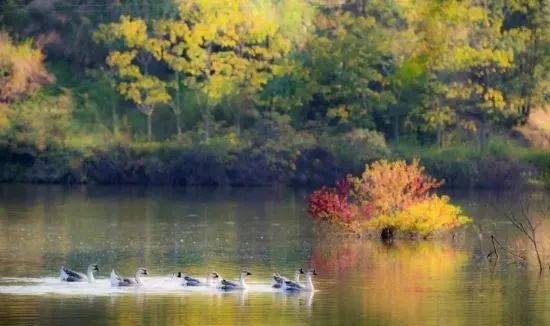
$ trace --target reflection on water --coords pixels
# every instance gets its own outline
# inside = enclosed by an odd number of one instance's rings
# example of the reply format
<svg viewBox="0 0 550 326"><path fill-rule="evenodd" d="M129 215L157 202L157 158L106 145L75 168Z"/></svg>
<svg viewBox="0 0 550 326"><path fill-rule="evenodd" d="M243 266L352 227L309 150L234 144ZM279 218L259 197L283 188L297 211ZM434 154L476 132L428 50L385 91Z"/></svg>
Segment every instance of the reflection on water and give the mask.
<svg viewBox="0 0 550 326"><path fill-rule="evenodd" d="M282 190L244 189L230 190L112 187L0 186L0 323L81 324L133 324L140 323L175 324L281 324L285 323L344 324L550 324L550 279L547 273L541 277L529 268L521 268L504 260L494 267L483 257L491 245L470 227L457 238L439 241L396 242L389 246L377 241L336 238L316 238L314 226L305 214L304 195ZM482 193L453 194L457 200L485 231L498 235L506 244L519 250L529 247L506 221L490 206ZM180 270L192 275L203 276L214 269L227 279L235 279L241 266L252 271L250 291L226 293L213 289L184 289L169 276ZM319 275L315 281L317 292L289 294L274 291L269 287L271 274L276 271L290 277L299 266L314 266ZM61 284L56 277L62 263L82 271L90 262L98 262L102 269L95 284ZM146 266L152 275L144 281L144 289L111 289L106 278L113 267L125 275L132 275L137 266ZM542 216L541 237L545 254L550 247L550 227L547 218Z"/></svg>

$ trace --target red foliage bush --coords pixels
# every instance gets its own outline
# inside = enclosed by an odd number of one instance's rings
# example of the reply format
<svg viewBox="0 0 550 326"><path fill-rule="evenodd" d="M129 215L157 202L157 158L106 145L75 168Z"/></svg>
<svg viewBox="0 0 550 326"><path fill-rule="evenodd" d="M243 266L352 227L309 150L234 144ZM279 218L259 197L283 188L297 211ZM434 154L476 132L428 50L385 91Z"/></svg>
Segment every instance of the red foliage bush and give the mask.
<svg viewBox="0 0 550 326"><path fill-rule="evenodd" d="M382 160L367 166L361 176L357 177L350 176L337 182L336 186L332 188L324 187L312 193L309 197L309 213L312 218L334 225L341 226L359 234L362 228L369 230L382 230L382 236L386 230L389 237L393 236L393 230L400 230L430 233L430 227L434 229L447 229L467 223L460 211L433 193L442 183L424 173L424 169L416 159L409 163L402 161L390 162ZM449 216L430 215L427 211L410 210L420 204L425 204L420 207L444 207ZM454 224L448 226L440 224L446 218L452 220Z"/></svg>
<svg viewBox="0 0 550 326"><path fill-rule="evenodd" d="M348 195L351 184L347 179L343 179L338 181L335 188L322 187L322 188L313 192L308 198L309 204L308 211L311 216L315 219L334 224L339 224L343 226L352 226L357 219L357 211L356 207L350 204L348 200Z"/></svg>

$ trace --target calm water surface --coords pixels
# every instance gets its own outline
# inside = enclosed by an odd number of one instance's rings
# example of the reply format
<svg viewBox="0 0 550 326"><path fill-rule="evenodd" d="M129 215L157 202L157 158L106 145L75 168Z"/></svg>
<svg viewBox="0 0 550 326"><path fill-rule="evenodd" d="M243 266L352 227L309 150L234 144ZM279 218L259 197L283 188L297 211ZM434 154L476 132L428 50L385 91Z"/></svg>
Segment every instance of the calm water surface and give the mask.
<svg viewBox="0 0 550 326"><path fill-rule="evenodd" d="M451 239L432 241L398 241L390 247L374 240L359 240L323 235L306 215L304 194L287 190L245 189L226 190L118 187L2 186L0 190L0 324L68 325L73 324L196 324L306 324L445 325L550 324L550 272L539 276L534 265L522 266L507 258L494 265L483 258L491 247L487 237L480 239L472 226ZM454 198L486 234L496 234L506 245L519 251L529 247L490 203L494 195L497 206L517 206L520 197L530 201L550 200L549 194L534 193L524 194L453 193ZM247 267L253 274L250 278L251 288L248 292L226 293L206 289L191 291L181 287L169 276L177 270L201 277L213 269L228 279L236 278L240 267ZM294 269L301 266L314 266L318 272L315 293L289 295L270 291L270 276L275 270L291 277ZM138 266L147 266L151 275L142 289L121 291L110 288L107 279L110 269L115 268L125 275L131 275ZM95 284L61 284L56 278L61 264L82 271L91 262L98 262L102 269ZM541 215L540 235L546 261L550 262L550 217Z"/></svg>

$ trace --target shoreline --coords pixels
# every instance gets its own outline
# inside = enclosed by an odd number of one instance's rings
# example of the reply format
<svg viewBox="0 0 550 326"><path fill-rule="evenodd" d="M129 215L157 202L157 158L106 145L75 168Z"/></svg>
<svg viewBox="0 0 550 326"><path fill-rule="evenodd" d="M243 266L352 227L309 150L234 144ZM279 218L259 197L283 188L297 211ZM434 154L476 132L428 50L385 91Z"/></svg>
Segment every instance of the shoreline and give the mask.
<svg viewBox="0 0 550 326"><path fill-rule="evenodd" d="M0 149L0 183L41 184L74 184L168 186L260 187L287 186L294 188L314 188L324 185L332 185L337 180L349 174L359 175L364 164L374 161L356 162L345 161L321 148L311 148L291 153L287 151L254 151L249 148L219 151L201 147L178 148L163 147L152 149L121 147L90 151L69 149L57 149L41 151L4 147ZM550 161L550 155L542 153L536 162L520 161L508 158L490 156L457 160L450 160L443 157L422 159L422 152L417 156L430 175L445 181L444 189L484 189L503 190L532 188L537 189L545 187L545 170ZM378 158L388 160L413 158L395 154Z"/></svg>

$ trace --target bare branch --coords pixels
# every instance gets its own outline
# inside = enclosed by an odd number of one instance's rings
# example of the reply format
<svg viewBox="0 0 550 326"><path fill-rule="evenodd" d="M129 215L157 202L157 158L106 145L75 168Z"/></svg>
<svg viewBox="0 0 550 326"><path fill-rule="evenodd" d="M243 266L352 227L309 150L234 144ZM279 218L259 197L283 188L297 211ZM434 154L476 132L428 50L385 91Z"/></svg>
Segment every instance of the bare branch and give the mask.
<svg viewBox="0 0 550 326"><path fill-rule="evenodd" d="M538 228L542 223L541 221L535 222L531 216L531 208L522 200L519 201L520 212L517 216L511 209L507 212L499 209L492 201L491 205L511 222L513 226L528 238L534 249L538 261L540 274L543 270L543 263L540 255L539 248L536 238ZM493 236L491 236L492 241L495 254L496 254L496 250L495 243L499 245L504 251L522 259L526 261L526 258L520 255L518 255L507 249Z"/></svg>

